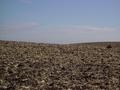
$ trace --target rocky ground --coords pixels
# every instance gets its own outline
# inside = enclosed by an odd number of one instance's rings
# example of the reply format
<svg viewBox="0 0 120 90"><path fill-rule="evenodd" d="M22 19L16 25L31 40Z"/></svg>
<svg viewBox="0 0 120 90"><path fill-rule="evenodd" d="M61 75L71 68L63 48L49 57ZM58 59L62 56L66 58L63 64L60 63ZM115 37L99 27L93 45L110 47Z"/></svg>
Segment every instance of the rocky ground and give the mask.
<svg viewBox="0 0 120 90"><path fill-rule="evenodd" d="M76 44L67 44L63 45L53 44L43 44L20 42L0 41L0 90L120 90L120 42L104 43L96 43Z"/></svg>

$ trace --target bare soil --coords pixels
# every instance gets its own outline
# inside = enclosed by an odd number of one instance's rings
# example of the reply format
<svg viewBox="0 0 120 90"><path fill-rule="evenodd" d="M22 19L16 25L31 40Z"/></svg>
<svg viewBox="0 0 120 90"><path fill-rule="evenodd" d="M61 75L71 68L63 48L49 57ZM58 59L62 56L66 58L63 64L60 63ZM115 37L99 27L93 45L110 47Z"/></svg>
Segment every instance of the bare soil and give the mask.
<svg viewBox="0 0 120 90"><path fill-rule="evenodd" d="M0 41L0 90L120 90L120 42L106 42L97 43L69 44L59 45L61 44L54 44L32 43L24 42L4 41Z"/></svg>

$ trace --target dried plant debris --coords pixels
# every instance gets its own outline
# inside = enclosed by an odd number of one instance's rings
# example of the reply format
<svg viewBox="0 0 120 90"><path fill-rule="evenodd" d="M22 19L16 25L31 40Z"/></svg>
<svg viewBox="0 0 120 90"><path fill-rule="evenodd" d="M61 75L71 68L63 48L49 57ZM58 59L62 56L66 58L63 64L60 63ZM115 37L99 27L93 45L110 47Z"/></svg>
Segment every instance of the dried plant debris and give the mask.
<svg viewBox="0 0 120 90"><path fill-rule="evenodd" d="M67 44L63 45L53 44L44 44L20 42L4 41L0 41L0 90L120 90L120 43L115 42L107 43L96 43L76 44Z"/></svg>

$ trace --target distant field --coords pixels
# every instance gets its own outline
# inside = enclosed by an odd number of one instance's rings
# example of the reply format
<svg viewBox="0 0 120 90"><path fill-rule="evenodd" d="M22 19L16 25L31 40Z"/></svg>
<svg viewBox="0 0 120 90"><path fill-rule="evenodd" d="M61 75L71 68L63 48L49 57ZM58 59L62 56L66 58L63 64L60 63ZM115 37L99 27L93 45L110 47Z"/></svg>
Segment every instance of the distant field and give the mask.
<svg viewBox="0 0 120 90"><path fill-rule="evenodd" d="M120 42L108 42L88 43L84 43L78 44L80 43L72 44L55 44L33 43L24 42L6 41L0 41L0 90L120 90Z"/></svg>

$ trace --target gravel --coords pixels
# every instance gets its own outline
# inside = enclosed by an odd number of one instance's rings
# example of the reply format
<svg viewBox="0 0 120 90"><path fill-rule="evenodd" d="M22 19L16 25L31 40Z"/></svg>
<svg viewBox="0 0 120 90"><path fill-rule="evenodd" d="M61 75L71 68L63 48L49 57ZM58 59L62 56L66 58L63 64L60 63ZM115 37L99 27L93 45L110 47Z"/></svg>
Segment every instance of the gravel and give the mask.
<svg viewBox="0 0 120 90"><path fill-rule="evenodd" d="M84 43L78 44L80 43L72 44L54 44L34 43L24 42L6 41L2 41L1 39L0 44L0 90L120 90L120 42L112 42L90 43Z"/></svg>

